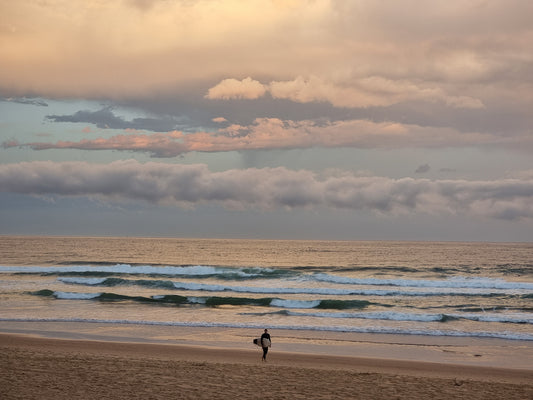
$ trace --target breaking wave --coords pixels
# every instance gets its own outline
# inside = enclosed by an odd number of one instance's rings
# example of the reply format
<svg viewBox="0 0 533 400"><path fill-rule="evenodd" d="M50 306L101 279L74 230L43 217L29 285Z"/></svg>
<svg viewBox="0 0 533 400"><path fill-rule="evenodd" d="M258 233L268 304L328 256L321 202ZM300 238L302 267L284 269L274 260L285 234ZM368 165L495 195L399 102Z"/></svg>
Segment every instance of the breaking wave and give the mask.
<svg viewBox="0 0 533 400"><path fill-rule="evenodd" d="M530 295L527 284L515 285L509 285L508 288L487 286L479 287L447 286L443 285L433 286L431 280L429 285L422 285L414 286L403 285L390 285L393 287L385 289L380 286L385 284L380 282L373 289L375 279L366 279L359 284L367 286L358 288L358 284L351 284L356 287L347 288L345 283L339 287L316 286L279 287L280 282L288 283L290 281L276 281L277 285L249 286L240 286L206 283L151 279L131 279L110 277L106 278L68 277L59 277L58 280L67 284L110 287L125 285L176 290L191 291L224 292L268 294L305 294L343 296L352 295L375 296L475 296Z"/></svg>
<svg viewBox="0 0 533 400"><path fill-rule="evenodd" d="M269 297L265 298L229 297L214 296L198 297L194 296L164 295L155 295L150 297L144 296L130 296L107 292L99 293L87 293L54 291L46 289L29 293L38 296L52 297L63 300L88 300L111 301L131 301L149 303L169 304L178 305L191 305L198 304L210 307L214 307L222 305L230 305L241 306L245 305L284 308L306 308L329 309L362 309L374 303L366 301L350 300L289 300Z"/></svg>

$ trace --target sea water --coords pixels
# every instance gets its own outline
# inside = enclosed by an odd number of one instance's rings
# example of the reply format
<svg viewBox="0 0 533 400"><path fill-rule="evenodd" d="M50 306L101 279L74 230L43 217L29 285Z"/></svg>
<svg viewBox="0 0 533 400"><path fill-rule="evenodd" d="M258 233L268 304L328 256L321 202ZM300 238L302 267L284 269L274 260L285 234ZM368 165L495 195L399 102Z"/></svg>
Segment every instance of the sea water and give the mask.
<svg viewBox="0 0 533 400"><path fill-rule="evenodd" d="M0 237L0 324L10 322L60 322L129 325L271 329L278 330L304 330L308 332L343 332L415 335L449 337L478 337L533 341L533 243L488 243L236 240L131 238L23 237Z"/></svg>

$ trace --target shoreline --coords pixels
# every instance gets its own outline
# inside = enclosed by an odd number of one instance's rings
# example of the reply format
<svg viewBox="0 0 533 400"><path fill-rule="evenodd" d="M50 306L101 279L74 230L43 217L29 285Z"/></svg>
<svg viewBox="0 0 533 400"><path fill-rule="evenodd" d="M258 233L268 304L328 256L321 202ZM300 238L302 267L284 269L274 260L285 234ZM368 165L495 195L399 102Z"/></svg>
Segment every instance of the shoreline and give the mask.
<svg viewBox="0 0 533 400"><path fill-rule="evenodd" d="M20 398L77 398L81 399L100 398L128 399L135 398L185 398L189 399L258 398L266 399L335 398L355 398L364 399L387 398L407 399L416 398L451 399L456 398L481 399L494 398L523 399L533 397L533 370L525 370L387 359L297 353L271 351L267 363L260 362L261 351L251 349L230 349L189 345L45 338L26 335L0 333L0 397L5 399Z"/></svg>
<svg viewBox="0 0 533 400"><path fill-rule="evenodd" d="M12 334L0 333L0 347L63 353L72 353L96 356L100 355L133 358L152 358L156 359L231 364L261 364L260 359L262 352L258 349L229 349L203 346L153 343L140 343L109 341L70 339L46 338L20 334ZM518 383L530 383L533 387L533 370L495 367L489 367L393 359L314 354L270 351L268 355L268 364L272 365L319 369L344 369L354 371L432 377L469 379L483 381L504 381Z"/></svg>
<svg viewBox="0 0 533 400"><path fill-rule="evenodd" d="M273 352L279 354L291 354L310 355L320 357L344 357L415 362L428 362L434 364L526 370L533 372L533 342L488 338L388 334L369 334L338 332L270 329L273 339ZM263 332L256 329L164 326L86 322L36 322L2 321L0 325L0 335L13 335L37 338L65 340L82 340L90 342L144 344L197 347L233 351L256 351L260 349L252 343L253 338L257 337Z"/></svg>

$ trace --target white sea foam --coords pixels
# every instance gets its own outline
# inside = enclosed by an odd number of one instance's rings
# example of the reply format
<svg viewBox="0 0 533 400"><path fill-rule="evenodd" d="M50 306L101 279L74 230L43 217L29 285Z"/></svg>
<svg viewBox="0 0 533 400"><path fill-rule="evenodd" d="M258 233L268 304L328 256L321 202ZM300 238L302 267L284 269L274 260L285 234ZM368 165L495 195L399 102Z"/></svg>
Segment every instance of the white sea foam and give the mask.
<svg viewBox="0 0 533 400"><path fill-rule="evenodd" d="M134 266L127 264L118 264L111 266L102 266L80 265L47 267L29 266L0 266L0 273L40 273L44 274L49 273L96 273L119 274L157 275L200 276L204 275L208 276L215 275L233 274L242 277L253 277L265 273L271 272L273 270L256 268L252 269L228 268L198 265L192 266L165 266L157 267L148 265L144 266Z"/></svg>
<svg viewBox="0 0 533 400"><path fill-rule="evenodd" d="M88 300L93 299L98 297L102 294L100 293L84 293L70 292L54 291L53 296L59 299L78 300Z"/></svg>
<svg viewBox="0 0 533 400"><path fill-rule="evenodd" d="M515 289L470 288L441 287L421 287L409 288L409 287L386 289L369 289L320 287L289 287L267 286L238 286L215 284L211 284L184 282L173 282L173 286L177 289L182 290L220 292L255 293L260 294L306 294L342 296L349 295L380 296L455 296L459 295L468 296L484 295L529 294L533 294L533 290Z"/></svg>
<svg viewBox="0 0 533 400"><path fill-rule="evenodd" d="M522 340L533 341L533 334L513 332L472 331L450 330L430 330L411 329L391 327L369 326L362 327L344 326L285 325L284 324L269 324L270 329L287 330L303 330L318 331L391 334L430 336L478 337L489 338L497 338L511 340ZM225 323L201 321L193 322L160 321L140 320L110 319L59 318L0 318L0 321L19 322L73 322L90 323L136 325L175 326L186 327L206 327L229 328L240 328L263 329L265 323Z"/></svg>
<svg viewBox="0 0 533 400"><path fill-rule="evenodd" d="M513 313L509 314L493 313L482 313L480 314L467 313L463 314L452 315L461 318L468 319L470 320L484 322L499 322L506 323L529 324L533 324L533 313Z"/></svg>
<svg viewBox="0 0 533 400"><path fill-rule="evenodd" d="M526 324L533 324L533 317L531 314L521 313L506 314L498 313L452 313L448 314L412 313L388 311L374 312L306 312L288 311L287 315L292 316L328 318L353 319L385 320L398 321L431 322L441 321L447 318L452 318L483 322L509 323Z"/></svg>
<svg viewBox="0 0 533 400"><path fill-rule="evenodd" d="M390 312L386 311L382 312L302 312L288 311L286 315L293 316L311 317L330 318L335 318L348 319L352 318L357 319L383 320L404 321L433 322L442 320L444 314L424 314L410 313Z"/></svg>
<svg viewBox="0 0 533 400"><path fill-rule="evenodd" d="M320 303L320 300L311 300L307 301L303 300L293 300L277 299L273 299L270 304L270 305L274 307L287 308L308 309L317 307Z"/></svg>
<svg viewBox="0 0 533 400"><path fill-rule="evenodd" d="M187 301L194 304L205 304L206 302L206 298L198 297L187 297Z"/></svg>
<svg viewBox="0 0 533 400"><path fill-rule="evenodd" d="M392 279L364 278L356 278L340 276L323 273L318 273L310 276L311 280L341 284L350 285L387 286L412 287L443 288L469 288L484 289L507 290L529 290L533 291L533 283L525 282L515 282L498 279L483 277L469 277L457 276L442 280Z"/></svg>
<svg viewBox="0 0 533 400"><path fill-rule="evenodd" d="M58 281L68 284L87 285L91 286L95 285L99 285L103 283L104 283L107 278L75 278L65 277L61 277L57 279L59 280Z"/></svg>
<svg viewBox="0 0 533 400"><path fill-rule="evenodd" d="M429 322L443 321L449 318L462 319L483 322L510 323L523 324L533 324L533 317L531 314L521 313L505 314L499 313L452 313L448 314L412 313L388 311L374 312L309 312L287 311L287 316L304 317L331 318L346 319L358 319L379 320L402 321ZM295 307L298 308L307 308L305 307Z"/></svg>

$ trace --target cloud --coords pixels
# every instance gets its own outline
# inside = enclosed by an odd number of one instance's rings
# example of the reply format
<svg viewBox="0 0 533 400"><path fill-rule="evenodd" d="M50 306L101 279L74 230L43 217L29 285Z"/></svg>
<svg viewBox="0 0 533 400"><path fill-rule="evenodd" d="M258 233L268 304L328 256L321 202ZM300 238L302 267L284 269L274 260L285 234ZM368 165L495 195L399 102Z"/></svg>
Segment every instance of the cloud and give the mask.
<svg viewBox="0 0 533 400"><path fill-rule="evenodd" d="M183 119L171 117L147 118L135 118L129 121L115 115L112 107L105 107L100 110L96 111L81 110L71 115L50 115L46 116L47 120L54 122L87 123L93 124L102 129L126 129L147 130L161 132L173 131L182 125Z"/></svg>
<svg viewBox="0 0 533 400"><path fill-rule="evenodd" d="M210 89L205 97L209 99L257 99L268 92L276 99L287 99L298 103L321 102L327 102L336 107L356 108L360 107L387 106L403 102L421 100L431 102L441 102L453 108L483 108L484 105L481 100L467 96L460 95L456 96L447 94L443 89L434 84L418 84L405 80L393 80L378 76L374 76L356 79L346 79L340 82L329 82L316 76L306 78L299 76L293 80L287 81L272 81L268 84L263 85L258 81L247 78L242 81L234 79L226 79Z"/></svg>
<svg viewBox="0 0 533 400"><path fill-rule="evenodd" d="M212 121L216 123L224 123L228 122L226 118L222 117L215 117L217 118L213 118Z"/></svg>
<svg viewBox="0 0 533 400"><path fill-rule="evenodd" d="M22 146L20 142L18 140L14 139L9 139L11 140L7 140L2 143L2 148L6 149L14 147L18 147Z"/></svg>
<svg viewBox="0 0 533 400"><path fill-rule="evenodd" d="M173 157L190 151L187 146L182 143L185 134L175 131L167 133L155 133L150 135L144 134L123 134L114 136L108 139L100 138L89 140L85 139L78 142L65 141L61 141L54 143L36 142L34 143L22 144L16 141L6 141L1 145L5 149L12 147L30 147L35 150L62 149L97 150L113 150L151 153L155 157Z"/></svg>
<svg viewBox="0 0 533 400"><path fill-rule="evenodd" d="M84 162L28 162L0 165L0 191L31 195L64 196L85 196L116 201L139 200L152 203L191 207L203 204L216 204L233 209L260 209L264 210L326 207L336 209L365 210L387 215L410 213L439 214L461 214L513 220L533 219L533 179L504 179L487 181L441 180L414 179L410 178L394 179L383 177L363 177L349 174L321 175L304 170L295 171L284 168L229 170L221 172L211 172L206 165L182 165L154 163L142 164L132 160L102 164L91 164Z"/></svg>
<svg viewBox="0 0 533 400"><path fill-rule="evenodd" d="M502 136L530 136L533 102L533 56L533 30L527 17L533 13L533 3L516 0L498 0L474 3L457 0L438 0L409 6L368 1L296 0L288 2L266 0L174 1L138 0L88 3L83 0L34 2L0 0L2 15L10 26L0 30L2 70L0 88L4 96L73 99L92 99L126 105L134 104L161 115L186 114L204 129L213 127L212 118L222 116L247 124L255 118L278 117L283 119L316 118L359 118L415 124L422 126L451 126L462 132L494 132ZM94 115L51 115L51 121L76 121L159 132L187 129L180 118L144 118L125 120L105 109ZM225 99L240 99L239 107L226 103Z"/></svg>
<svg viewBox="0 0 533 400"><path fill-rule="evenodd" d="M318 2L299 0L290 5L268 0L229 0L214 2L209 0L189 1L125 1L88 3L82 0L35 2L15 2L0 0L4 20L9 22L10 29L0 29L0 40L8 44L0 48L3 67L0 88L13 93L37 92L49 97L82 97L116 99L150 97L162 91L182 89L192 84L203 84L229 73L233 76L248 76L246 69L255 74L259 71L279 71L287 67L278 61L287 57L297 59L293 49L300 46L294 40L294 29L289 29L296 17L307 26L321 20L328 4L322 0ZM306 40L298 40L304 49ZM40 65L36 70L31 65Z"/></svg>
<svg viewBox="0 0 533 400"><path fill-rule="evenodd" d="M429 164L425 163L427 164L420 165L415 171L415 173L419 174L423 174L429 172L431 168Z"/></svg>
<svg viewBox="0 0 533 400"><path fill-rule="evenodd" d="M533 147L533 138L524 138L508 137L472 132L461 132L447 127L425 127L416 125L384 122L378 123L366 120L354 120L327 122L281 120L276 118L257 118L252 125L245 126L233 124L212 132L201 132L186 133L175 131L165 133L143 134L134 133L117 135L110 138L85 139L77 142L69 141L60 141L56 143L36 142L27 143L9 142L2 143L4 148L24 146L37 150L59 149L102 150L118 150L150 153L153 157L172 157L189 152L220 152L254 150L323 148L335 148L348 147L364 149L419 148L435 148L479 146L513 146L524 149Z"/></svg>
<svg viewBox="0 0 533 400"><path fill-rule="evenodd" d="M1 98L0 96L0 101L4 101L22 104L47 107L48 103L41 99L27 98Z"/></svg>
<svg viewBox="0 0 533 400"><path fill-rule="evenodd" d="M205 97L209 99L256 99L264 95L266 91L266 88L259 81L253 80L249 77L241 81L234 79L225 79L215 86L209 89L207 94Z"/></svg>
<svg viewBox="0 0 533 400"><path fill-rule="evenodd" d="M421 96L428 99L443 98L453 107L476 107L502 97L530 102L533 36L529 17L533 12L533 4L519 0L497 0L473 3L456 0L390 4L386 2L335 0L296 0L288 2L266 0L184 1L160 1L138 0L88 3L84 0L33 2L0 0L0 4L6 27L0 30L2 69L0 89L9 95L35 93L47 97L68 97L101 99L150 98L164 91L179 91L193 86L205 95L205 85L225 77L258 77L269 82L278 82L272 90L285 98L313 99L341 104L381 104L386 98L363 87L366 79L406 89L408 98ZM234 80L212 96L260 96L261 83ZM350 95L345 101L341 95L345 83ZM306 77L307 83L300 82L298 76ZM403 96L394 95L395 102Z"/></svg>

